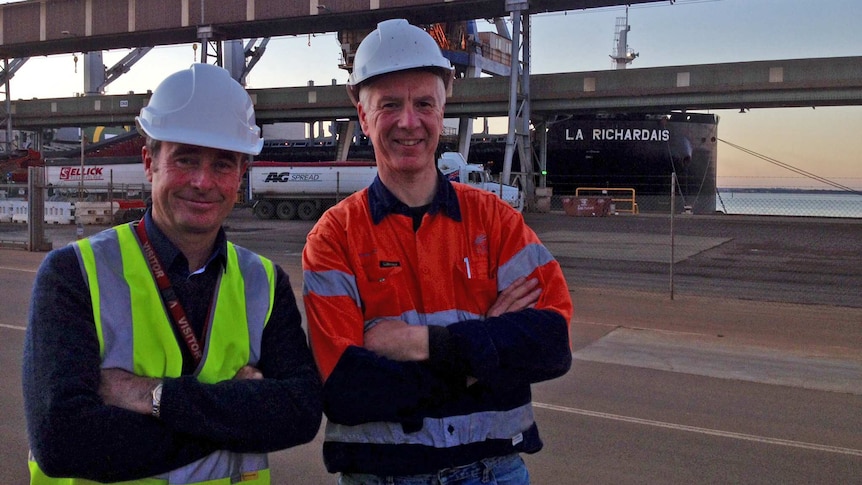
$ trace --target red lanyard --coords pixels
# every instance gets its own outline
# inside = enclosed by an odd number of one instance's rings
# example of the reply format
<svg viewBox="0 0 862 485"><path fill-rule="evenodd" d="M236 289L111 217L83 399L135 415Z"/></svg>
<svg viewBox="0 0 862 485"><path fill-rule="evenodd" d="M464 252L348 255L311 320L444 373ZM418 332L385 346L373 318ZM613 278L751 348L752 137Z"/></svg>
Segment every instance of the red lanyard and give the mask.
<svg viewBox="0 0 862 485"><path fill-rule="evenodd" d="M164 269L149 240L144 225L143 217L135 227L140 240L145 257L155 278L163 300L170 312L173 322L177 327L195 361L196 365L200 363L203 355L201 346L174 291Z"/></svg>

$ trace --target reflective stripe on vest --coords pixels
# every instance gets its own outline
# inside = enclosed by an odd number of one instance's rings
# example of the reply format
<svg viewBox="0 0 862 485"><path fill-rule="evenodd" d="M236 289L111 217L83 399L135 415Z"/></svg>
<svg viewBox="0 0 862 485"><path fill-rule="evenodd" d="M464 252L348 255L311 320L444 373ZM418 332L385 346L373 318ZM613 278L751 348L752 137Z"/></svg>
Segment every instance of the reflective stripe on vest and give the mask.
<svg viewBox="0 0 862 485"><path fill-rule="evenodd" d="M467 415L438 418L424 418L422 429L416 432L404 433L401 423L383 422L374 422L351 426L343 425L327 421L325 436L326 441L369 444L402 444L419 445L437 448L445 448L483 442L487 440L498 439L512 440L515 445L523 438L522 433L528 430L534 423L532 407L529 403L507 411L493 411L479 412Z"/></svg>
<svg viewBox="0 0 862 485"><path fill-rule="evenodd" d="M110 229L75 244L85 281L90 291L103 368L121 368L140 376L155 377L179 377L182 369L182 343L176 340L171 322L148 264L145 259L131 223ZM228 242L226 270L220 273L209 319L202 360L195 373L199 381L209 383L232 379L243 365L256 365L260 357L262 333L271 313L275 295L275 270L272 261ZM188 465L157 477L121 483L136 484L269 484L269 473L266 454L247 454L219 451ZM30 457L31 484L74 485L96 483L79 479L55 479L45 476Z"/></svg>
<svg viewBox="0 0 862 485"><path fill-rule="evenodd" d="M37 463L31 459L29 465L31 476L30 485L102 485L102 482L97 482L85 479L57 478L48 477L39 469ZM249 485L270 483L270 473L269 469L264 468L257 471L251 472L238 479L229 478L219 479L202 482L197 482L197 485L221 485L242 484ZM167 479L161 478L148 478L137 480L118 482L114 482L110 485L166 485L178 482L171 482ZM191 466L195 465L200 462L194 462Z"/></svg>

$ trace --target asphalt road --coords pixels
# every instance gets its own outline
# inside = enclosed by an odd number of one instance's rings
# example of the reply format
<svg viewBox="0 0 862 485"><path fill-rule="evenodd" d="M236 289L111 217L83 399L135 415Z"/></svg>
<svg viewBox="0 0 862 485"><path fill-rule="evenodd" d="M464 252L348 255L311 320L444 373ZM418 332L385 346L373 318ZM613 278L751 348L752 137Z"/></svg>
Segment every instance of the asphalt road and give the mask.
<svg viewBox="0 0 862 485"><path fill-rule="evenodd" d="M674 297L670 299L669 219L655 216L583 218L546 214L526 217L563 265L577 311L572 326L574 368L564 377L534 386L535 411L546 446L542 452L526 457L535 484L817 483L834 484L858 483L862 474L862 231L862 221L713 217L675 218ZM20 390L20 359L30 287L43 254L0 249L0 286L3 296L0 320L0 405L5 411L0 427L0 484L27 483L27 445ZM229 238L274 259L288 271L298 293L301 283L300 254L310 222L258 221L240 210L228 222ZM275 484L335 483L322 466L320 433L313 443L270 455ZM74 228L51 227L46 234L56 247L75 238ZM0 223L0 240L20 239L21 229ZM87 226L86 235L102 228Z"/></svg>

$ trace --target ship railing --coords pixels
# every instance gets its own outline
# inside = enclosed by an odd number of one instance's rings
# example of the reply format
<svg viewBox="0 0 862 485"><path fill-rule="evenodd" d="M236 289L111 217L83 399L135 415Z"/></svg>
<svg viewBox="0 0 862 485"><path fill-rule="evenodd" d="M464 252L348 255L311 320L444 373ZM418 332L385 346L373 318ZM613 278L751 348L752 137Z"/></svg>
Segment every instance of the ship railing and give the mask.
<svg viewBox="0 0 862 485"><path fill-rule="evenodd" d="M636 201L636 192L634 188L620 188L598 187L577 187L575 197L610 197L613 206L610 213L617 213L622 212L634 214L639 214L638 205Z"/></svg>

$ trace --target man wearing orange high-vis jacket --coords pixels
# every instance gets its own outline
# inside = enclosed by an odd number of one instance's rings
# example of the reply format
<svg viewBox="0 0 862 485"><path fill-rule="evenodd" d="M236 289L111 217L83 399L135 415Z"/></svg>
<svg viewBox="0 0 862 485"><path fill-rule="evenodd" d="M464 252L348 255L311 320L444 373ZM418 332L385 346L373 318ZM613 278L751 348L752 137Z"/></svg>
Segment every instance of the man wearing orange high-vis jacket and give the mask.
<svg viewBox="0 0 862 485"><path fill-rule="evenodd" d="M428 33L397 18L383 22L360 43L348 87L363 129L374 145L379 177L369 187L351 196L326 212L309 234L303 256L304 298L312 350L324 380L324 411L328 417L323 452L328 471L339 474L339 484L527 484L530 478L520 454L538 452L542 446L531 405L531 384L563 375L571 366L569 324L573 311L569 292L559 264L515 210L491 193L448 181L436 168L435 153L442 128L446 92L452 80L452 68Z"/></svg>

